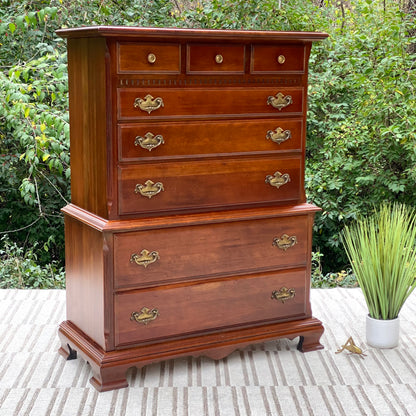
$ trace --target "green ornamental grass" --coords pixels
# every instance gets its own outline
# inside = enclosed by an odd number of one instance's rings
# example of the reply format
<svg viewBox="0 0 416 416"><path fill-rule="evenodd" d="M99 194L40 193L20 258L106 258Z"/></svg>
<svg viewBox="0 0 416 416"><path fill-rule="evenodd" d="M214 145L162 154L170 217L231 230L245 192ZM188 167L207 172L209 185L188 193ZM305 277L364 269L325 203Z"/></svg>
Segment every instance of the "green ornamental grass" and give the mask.
<svg viewBox="0 0 416 416"><path fill-rule="evenodd" d="M358 282L363 292L371 317L384 320L397 318L404 303L416 286L416 210L405 205L396 203L383 203L379 209L375 211L374 215L354 223L343 230L343 243L355 274Z"/></svg>

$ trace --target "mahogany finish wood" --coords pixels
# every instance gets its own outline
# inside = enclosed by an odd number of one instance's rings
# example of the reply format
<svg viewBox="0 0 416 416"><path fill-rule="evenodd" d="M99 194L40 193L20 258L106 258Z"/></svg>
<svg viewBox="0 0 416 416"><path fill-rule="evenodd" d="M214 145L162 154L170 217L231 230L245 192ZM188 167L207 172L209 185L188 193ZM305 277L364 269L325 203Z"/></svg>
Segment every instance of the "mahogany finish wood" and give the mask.
<svg viewBox="0 0 416 416"><path fill-rule="evenodd" d="M280 203L290 201L295 203L302 199L301 186L301 157L293 158L270 158L210 160L191 161L182 165L177 162L171 162L155 164L146 164L135 166L123 166L119 168L119 215L157 212L192 211L203 208L210 209L256 204ZM143 184L148 180L162 183L164 190L150 199L139 194L135 194L136 184ZM290 182L278 189L265 183L266 177L277 171L290 176ZM251 188L251 192L246 191Z"/></svg>
<svg viewBox="0 0 416 416"><path fill-rule="evenodd" d="M208 282L190 282L185 285L167 286L162 290L158 287L146 290L134 291L117 295L115 299L115 325L116 345L127 345L150 340L164 339L175 336L182 336L203 331L214 331L237 325L244 326L250 326L261 323L298 319L306 316L305 292L307 277L304 269L295 271L262 274L216 279L212 279ZM131 314L140 304L147 305L152 308L158 305L159 316L153 321L146 325L139 325L130 319ZM273 291L283 286L295 289L296 294L293 300L289 300L284 303L272 298Z"/></svg>
<svg viewBox="0 0 416 416"><path fill-rule="evenodd" d="M140 123L124 123L119 125L118 138L119 160L128 162L151 161L156 161L181 158L185 159L207 157L215 158L232 155L236 156L243 155L269 154L287 152L302 152L302 121L298 119L285 119L259 120L248 120L238 121L234 120L220 121L195 121L162 123L158 122ZM149 132L163 137L163 144L151 150L144 151L142 147L135 143L137 137L144 137ZM283 132L289 131L291 138L280 143L275 142L266 136L269 131L276 131L279 127ZM217 133L221 131L221 138Z"/></svg>
<svg viewBox="0 0 416 416"><path fill-rule="evenodd" d="M70 102L72 203L65 207L67 295L67 320L60 324L61 354L71 359L73 350L90 363L93 373L91 383L100 391L127 387L126 372L128 368L188 355L221 359L239 347L276 338L299 338L298 349L305 352L323 348L319 341L324 329L321 322L312 316L310 301L310 263L313 217L318 208L306 203L304 188L305 120L307 101L307 65L312 42L324 39L327 35L319 33L92 27L57 31L59 35L68 39L69 93ZM160 103L150 110L137 105L149 95ZM160 187L140 194L139 190L147 181ZM281 108L272 105L274 98L284 100Z"/></svg>
<svg viewBox="0 0 416 416"><path fill-rule="evenodd" d="M146 287L179 281L192 280L205 280L219 275L228 276L264 271L272 271L292 267L306 267L306 258L308 251L308 216L286 217L259 220L226 222L165 229L140 231L116 234L114 238L114 249L117 255L114 261L115 274L114 283L117 289L133 287ZM139 252L145 248L152 250L159 248L159 260L145 268L129 261L132 254ZM297 236L297 243L289 250L285 251L273 246L273 239L286 233Z"/></svg>
<svg viewBox="0 0 416 416"><path fill-rule="evenodd" d="M217 88L180 88L170 89L162 88L158 89L151 87L144 90L135 88L119 88L117 94L118 106L118 119L125 120L146 119L146 121L165 118L171 120L179 117L189 119L200 117L215 119L213 118L235 117L252 118L261 116L266 117L273 117L287 113L302 115L304 89L296 88L278 88L285 96L290 95L293 99L293 104L284 108L279 112L267 103L268 97L278 93L269 87L258 87L252 90L240 86L232 88L228 87ZM135 98L144 98L148 93L155 98L159 96L163 97L164 107L149 114L134 107Z"/></svg>

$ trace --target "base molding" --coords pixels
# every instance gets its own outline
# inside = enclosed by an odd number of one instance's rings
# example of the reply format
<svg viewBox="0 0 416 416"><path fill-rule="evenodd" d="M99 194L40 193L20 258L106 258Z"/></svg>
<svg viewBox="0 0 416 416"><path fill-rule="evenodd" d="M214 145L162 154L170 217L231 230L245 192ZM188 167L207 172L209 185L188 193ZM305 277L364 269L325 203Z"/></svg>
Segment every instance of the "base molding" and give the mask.
<svg viewBox="0 0 416 416"><path fill-rule="evenodd" d="M59 353L67 359L73 359L80 356L91 365L93 376L89 381L99 392L128 387L126 376L127 370L132 367L140 368L151 363L187 356L206 356L212 359L217 360L225 357L237 349L245 347L252 344L264 342L275 339L300 337L297 349L302 352L319 350L324 348L319 341L324 331L322 322L313 317L294 321L269 324L248 328L231 329L226 331L207 334L202 334L180 339L165 340L161 342L146 343L117 350L108 351L104 350L70 321L63 321L59 328L59 335L61 342Z"/></svg>

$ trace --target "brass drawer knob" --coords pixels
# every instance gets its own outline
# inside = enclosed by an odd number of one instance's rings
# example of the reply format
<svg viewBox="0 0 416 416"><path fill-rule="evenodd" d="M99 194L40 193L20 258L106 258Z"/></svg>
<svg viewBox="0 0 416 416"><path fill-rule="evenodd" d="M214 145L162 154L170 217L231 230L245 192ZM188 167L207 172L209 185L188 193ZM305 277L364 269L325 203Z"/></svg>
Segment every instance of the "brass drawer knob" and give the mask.
<svg viewBox="0 0 416 416"><path fill-rule="evenodd" d="M146 150L150 151L160 145L165 143L162 135L155 135L151 132L147 132L144 136L136 136L135 140L134 142L135 146L139 146Z"/></svg>
<svg viewBox="0 0 416 416"><path fill-rule="evenodd" d="M148 94L143 99L139 97L135 99L134 104L134 108L138 108L143 111L148 112L148 114L162 107L164 107L164 103L162 98L159 97L155 98L152 95Z"/></svg>
<svg viewBox="0 0 416 416"><path fill-rule="evenodd" d="M139 193L141 195L145 197L148 197L149 199L158 194L162 191L164 191L163 183L159 182L155 183L151 180L147 180L144 185L140 184L136 184L135 191L135 193Z"/></svg>
<svg viewBox="0 0 416 416"><path fill-rule="evenodd" d="M290 182L290 177L288 173L283 174L278 171L277 171L272 175L267 175L265 179L265 182L277 188L278 189L282 186Z"/></svg>
<svg viewBox="0 0 416 416"><path fill-rule="evenodd" d="M223 63L223 56L221 54L217 54L215 57L215 61L218 65L219 64Z"/></svg>
<svg viewBox="0 0 416 416"><path fill-rule="evenodd" d="M283 303L288 300L294 298L296 293L294 288L290 288L282 287L281 289L273 291L272 294L271 298L277 300L281 301Z"/></svg>
<svg viewBox="0 0 416 416"><path fill-rule="evenodd" d="M280 92L273 96L269 96L267 100L267 105L271 105L274 108L278 109L279 111L293 103L293 98L289 95L284 96L284 94Z"/></svg>
<svg viewBox="0 0 416 416"><path fill-rule="evenodd" d="M284 251L285 251L289 248L293 247L297 242L297 237L295 236L290 236L286 234L283 234L280 238L276 237L273 240L273 241L272 245Z"/></svg>
<svg viewBox="0 0 416 416"><path fill-rule="evenodd" d="M284 64L286 59L284 55L279 55L277 59L278 63L280 64Z"/></svg>
<svg viewBox="0 0 416 416"><path fill-rule="evenodd" d="M159 253L156 251L149 252L148 250L144 249L139 253L141 254L134 253L131 255L130 262L145 267L146 269L148 265L154 263L159 259L160 259Z"/></svg>
<svg viewBox="0 0 416 416"><path fill-rule="evenodd" d="M156 61L156 55L152 53L149 53L147 57L147 59L150 64L154 64Z"/></svg>
<svg viewBox="0 0 416 416"><path fill-rule="evenodd" d="M131 315L130 320L139 323L146 325L150 322L154 320L159 316L159 312L157 308L154 308L150 309L146 307L144 307L139 311L141 312L132 312Z"/></svg>
<svg viewBox="0 0 416 416"><path fill-rule="evenodd" d="M281 129L283 128L277 127L275 131L271 130L267 131L266 138L267 139L269 139L278 144L280 144L287 140L291 138L291 131L289 130L285 130Z"/></svg>

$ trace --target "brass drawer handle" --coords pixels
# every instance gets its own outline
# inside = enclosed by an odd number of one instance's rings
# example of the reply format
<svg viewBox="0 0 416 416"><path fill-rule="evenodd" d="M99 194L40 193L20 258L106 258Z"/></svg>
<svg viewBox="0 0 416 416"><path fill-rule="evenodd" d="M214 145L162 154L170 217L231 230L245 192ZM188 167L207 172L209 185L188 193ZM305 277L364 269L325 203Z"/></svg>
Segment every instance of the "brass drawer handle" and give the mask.
<svg viewBox="0 0 416 416"><path fill-rule="evenodd" d="M139 146L150 151L160 145L165 143L162 135L155 135L151 132L147 132L144 136L145 137L139 136L136 137L134 142L135 146Z"/></svg>
<svg viewBox="0 0 416 416"><path fill-rule="evenodd" d="M280 92L273 96L269 96L267 100L267 104L272 106L274 108L278 109L279 111L293 103L292 97L289 95L284 96L284 94Z"/></svg>
<svg viewBox="0 0 416 416"><path fill-rule="evenodd" d="M286 59L284 55L279 55L277 59L278 63L280 64L284 64Z"/></svg>
<svg viewBox="0 0 416 416"><path fill-rule="evenodd" d="M278 144L280 144L287 140L291 138L291 131L289 130L283 130L282 128L278 127L275 131L269 130L266 135L266 139L269 139Z"/></svg>
<svg viewBox="0 0 416 416"><path fill-rule="evenodd" d="M265 182L277 188L278 189L282 186L290 182L290 177L288 173L283 174L278 171L277 171L272 175L267 175L265 179Z"/></svg>
<svg viewBox="0 0 416 416"><path fill-rule="evenodd" d="M144 185L140 184L136 184L135 190L134 192L139 194L145 197L151 198L159 193L164 190L163 184L160 182L155 183L151 180L147 180Z"/></svg>
<svg viewBox="0 0 416 416"><path fill-rule="evenodd" d="M148 114L160 108L160 107L164 107L164 103L162 98L160 97L154 98L151 94L147 94L144 99L140 98L139 97L135 99L134 104L134 108L139 108L140 110L148 112Z"/></svg>
<svg viewBox="0 0 416 416"><path fill-rule="evenodd" d="M215 57L215 61L218 65L219 64L223 63L223 56L221 54L217 54Z"/></svg>
<svg viewBox="0 0 416 416"><path fill-rule="evenodd" d="M156 55L152 53L149 53L147 57L147 59L150 64L154 64L156 61Z"/></svg>
<svg viewBox="0 0 416 416"><path fill-rule="evenodd" d="M287 249L293 247L296 243L297 245L297 237L295 236L290 236L286 234L283 234L280 238L276 237L273 240L273 241L272 245L277 247L282 250L286 251Z"/></svg>
<svg viewBox="0 0 416 416"><path fill-rule="evenodd" d="M294 298L296 293L294 288L289 289L283 286L280 290L276 290L272 292L272 294L271 298L277 300L281 301L283 303L288 300Z"/></svg>
<svg viewBox="0 0 416 416"><path fill-rule="evenodd" d="M154 263L159 259L160 259L159 253L156 251L149 252L148 250L144 249L139 253L141 254L134 253L131 255L130 262L145 267L146 269L148 265Z"/></svg>
<svg viewBox="0 0 416 416"><path fill-rule="evenodd" d="M159 316L159 312L158 309L154 308L150 309L146 307L144 307L138 312L135 311L131 313L131 315L130 320L139 323L146 325L150 322L154 320Z"/></svg>

